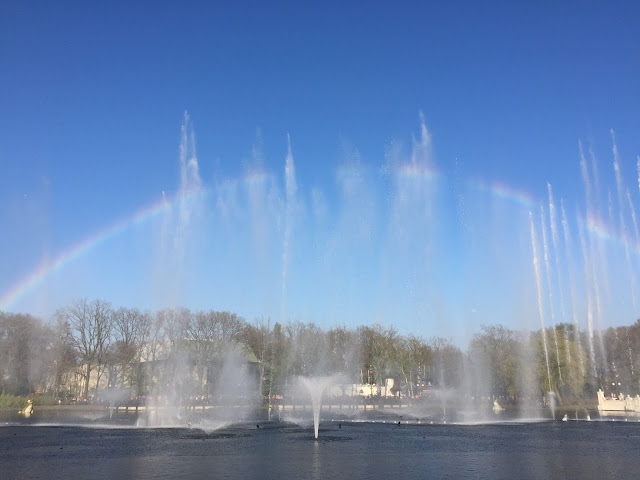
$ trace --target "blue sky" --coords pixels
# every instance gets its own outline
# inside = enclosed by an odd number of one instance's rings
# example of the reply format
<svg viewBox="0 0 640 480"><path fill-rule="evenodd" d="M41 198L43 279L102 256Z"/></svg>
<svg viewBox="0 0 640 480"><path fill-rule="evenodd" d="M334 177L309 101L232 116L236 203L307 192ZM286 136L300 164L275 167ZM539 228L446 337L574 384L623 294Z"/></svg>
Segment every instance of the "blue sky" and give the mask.
<svg viewBox="0 0 640 480"><path fill-rule="evenodd" d="M503 323L518 329L540 326L529 214L532 210L539 255L544 258L540 205L549 213L547 182L551 183L559 217L559 199L564 201L572 238L567 255L561 231L554 250L550 219L546 220L548 259L541 272L542 320L548 324L561 318L586 322L590 312L600 326L630 323L639 317L640 282L633 216L640 203L637 166L640 124L640 36L634 23L640 14L636 2L597 3L451 2L380 4L234 2L232 6L167 2L45 5L38 2L5 2L0 9L0 216L0 296L2 309L47 315L77 297L103 298L118 305L158 308L169 305L233 310L251 320L257 316L352 326L375 321L425 336L440 335L463 341L483 323ZM196 145L198 177L181 184L179 151L185 110L189 112ZM593 199L587 201L577 141L583 142ZM613 169L611 128L615 130L623 189L618 188ZM287 194L286 163L289 137L291 149L296 189ZM162 201L162 191L173 205L144 216Z"/></svg>

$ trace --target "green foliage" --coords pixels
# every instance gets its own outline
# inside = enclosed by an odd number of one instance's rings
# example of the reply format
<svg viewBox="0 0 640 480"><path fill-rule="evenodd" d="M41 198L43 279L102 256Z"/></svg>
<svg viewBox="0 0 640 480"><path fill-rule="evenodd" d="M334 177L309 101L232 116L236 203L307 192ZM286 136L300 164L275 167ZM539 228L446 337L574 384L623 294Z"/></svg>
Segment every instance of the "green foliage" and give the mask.
<svg viewBox="0 0 640 480"><path fill-rule="evenodd" d="M57 405L58 401L53 395L47 394L41 395L36 395L32 397L33 405L36 406L46 406Z"/></svg>
<svg viewBox="0 0 640 480"><path fill-rule="evenodd" d="M576 336L572 326L565 324L560 324L553 328L549 328L542 332L537 332L534 336L534 342L536 342L538 373L541 392L554 391L562 397L568 397L572 398L581 397L585 391L587 362L586 351L581 347L582 342ZM545 355L544 344L546 339L547 350Z"/></svg>
<svg viewBox="0 0 640 480"><path fill-rule="evenodd" d="M35 386L43 384L53 371L55 364L54 360L56 355L56 336L52 328L40 319L30 315L18 314L0 313L0 391L14 395L21 396L27 395L32 392Z"/></svg>
<svg viewBox="0 0 640 480"><path fill-rule="evenodd" d="M9 394L0 394L0 409L5 409L20 410L26 407L28 403L27 398L20 396L16 396Z"/></svg>
<svg viewBox="0 0 640 480"><path fill-rule="evenodd" d="M480 392L485 389L488 394L496 396L510 396L515 397L518 393L518 367L522 362L519 356L523 349L523 345L517 337L515 332L501 325L495 326L481 326L481 333L476 334L471 342L470 356L476 368L481 371L488 372L488 378L484 379L485 388L479 388Z"/></svg>

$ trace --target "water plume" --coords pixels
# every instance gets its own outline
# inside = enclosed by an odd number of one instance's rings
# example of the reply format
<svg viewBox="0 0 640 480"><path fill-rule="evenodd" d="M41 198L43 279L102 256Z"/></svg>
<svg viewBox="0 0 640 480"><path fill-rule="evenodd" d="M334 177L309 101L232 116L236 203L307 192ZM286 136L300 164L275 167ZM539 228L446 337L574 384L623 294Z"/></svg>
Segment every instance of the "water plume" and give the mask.
<svg viewBox="0 0 640 480"><path fill-rule="evenodd" d="M637 164L636 164L638 179L638 187L640 192L640 154L637 158Z"/></svg>
<svg viewBox="0 0 640 480"><path fill-rule="evenodd" d="M212 415L208 418L203 419L202 424L210 429L217 429L230 424L245 422L251 418L260 404L261 399L256 377L250 372L245 364L245 353L240 346L226 348L222 358L222 366L212 388L213 397L216 404Z"/></svg>
<svg viewBox="0 0 640 480"><path fill-rule="evenodd" d="M549 357L546 335L545 319L543 303L543 293L539 261L538 252L537 241L533 216L532 212L529 211L531 232L532 254L532 258L535 276L537 299L538 313L541 327L541 331L545 360L548 382L548 391L552 391Z"/></svg>
<svg viewBox="0 0 640 480"><path fill-rule="evenodd" d="M632 267L628 238L628 234L624 212L625 208L624 193L625 190L620 167L618 150L615 138L615 133L612 128L610 131L612 139L612 151L614 160L613 165L615 176L616 186L618 201L618 207L620 236L623 241L626 263L630 282L631 294L634 309L637 308L636 287L636 278L634 273Z"/></svg>
<svg viewBox="0 0 640 480"><path fill-rule="evenodd" d="M294 217L296 206L296 196L297 188L294 162L291 145L290 136L287 137L288 145L288 149L285 161L285 220L282 253L282 303L281 312L283 321L286 321L287 315L287 281L290 258L290 245L292 232L294 225Z"/></svg>
<svg viewBox="0 0 640 480"><path fill-rule="evenodd" d="M597 377L594 341L594 298L598 293L597 286L594 287L594 276L592 263L587 246L584 231L584 224L580 219L578 222L578 231L583 260L583 268L586 286L587 328L588 338L589 354L590 362L594 377Z"/></svg>
<svg viewBox="0 0 640 480"><path fill-rule="evenodd" d="M599 195L601 191L600 188L600 178L597 159L592 147L590 145L589 150L589 156L591 160L591 164L592 178L594 186L595 195ZM598 211L599 213L599 205L597 205Z"/></svg>
<svg viewBox="0 0 640 480"><path fill-rule="evenodd" d="M311 402L312 408L314 431L314 437L317 441L318 437L320 418L320 414L322 406L322 400L326 389L330 386L340 381L341 377L340 375L332 375L328 376L324 376L308 377L300 376L295 379L294 384L298 390L303 390L308 395Z"/></svg>
<svg viewBox="0 0 640 480"><path fill-rule="evenodd" d="M568 333L566 329L566 313L563 282L561 274L560 263L559 239L557 221L556 207L554 201L551 184L547 182L549 205L549 218L554 258L555 271L560 300L561 313L562 317L565 352L565 357L569 366L571 362L571 351L568 340Z"/></svg>
<svg viewBox="0 0 640 480"><path fill-rule="evenodd" d="M200 213L201 205L192 203L188 201L188 196L202 190L202 182L199 173L199 168L195 144L195 136L189 115L185 111L183 124L181 128L181 140L179 150L180 176L180 183L178 194L180 199L179 204L179 217L176 231L174 244L176 253L182 258L185 254L186 244L186 238L194 215Z"/></svg>
<svg viewBox="0 0 640 480"><path fill-rule="evenodd" d="M592 195L590 178L586 159L584 153L583 146L581 141L579 141L579 155L580 159L579 163L582 177L583 183L585 190L586 208L589 216L592 209Z"/></svg>
<svg viewBox="0 0 640 480"><path fill-rule="evenodd" d="M561 213L561 219L565 251L566 266L568 271L568 277L570 288L570 296L572 316L572 321L574 328L574 340L581 351L582 346L577 309L576 290L576 286L573 272L574 270L574 260L571 247L572 241L569 224L567 218L564 201L561 197L560 203ZM583 356L580 356L580 360L579 364L582 377L586 375L586 369L583 361Z"/></svg>
<svg viewBox="0 0 640 480"><path fill-rule="evenodd" d="M566 317L564 293L562 278L560 270L560 259L559 239L557 213L551 185L548 181L547 185L548 189L549 209L549 219L554 258L556 278L557 278L562 318L563 322L566 321Z"/></svg>
<svg viewBox="0 0 640 480"><path fill-rule="evenodd" d="M158 258L155 263L154 282L155 297L158 299L157 303L162 306L173 306L184 300L184 285L190 273L189 262L191 258L190 254L199 229L199 221L205 208L203 196L204 190L200 174L195 142L195 135L189 114L185 112L180 131L180 141L178 155L179 185L173 202L169 204L166 193L162 191L162 203L165 208L159 232Z"/></svg>
<svg viewBox="0 0 640 480"><path fill-rule="evenodd" d="M640 233L638 227L636 212L633 202L630 190L626 188L626 196L627 204L629 208L631 216L634 233L634 239L636 250L640 244Z"/></svg>
<svg viewBox="0 0 640 480"><path fill-rule="evenodd" d="M562 383L562 376L558 338L557 335L554 301L553 296L553 286L551 278L550 258L548 241L547 237L545 209L541 205L541 228L543 243L543 253L549 303L550 318L553 329L553 336L555 347L559 378Z"/></svg>
<svg viewBox="0 0 640 480"><path fill-rule="evenodd" d="M413 138L410 154L397 143L387 153L387 160L391 174L391 198L389 203L390 215L387 233L388 250L390 254L384 256L384 267L388 274L389 289L394 289L404 285L398 296L405 305L418 305L419 315L424 318L426 310L434 308L432 299L427 297L435 291L432 285L433 255L436 243L435 226L437 219L434 214L434 203L435 195L434 180L437 175L433 166L431 148L431 137L421 113L419 135ZM398 299L394 299L389 307L390 312L398 307Z"/></svg>

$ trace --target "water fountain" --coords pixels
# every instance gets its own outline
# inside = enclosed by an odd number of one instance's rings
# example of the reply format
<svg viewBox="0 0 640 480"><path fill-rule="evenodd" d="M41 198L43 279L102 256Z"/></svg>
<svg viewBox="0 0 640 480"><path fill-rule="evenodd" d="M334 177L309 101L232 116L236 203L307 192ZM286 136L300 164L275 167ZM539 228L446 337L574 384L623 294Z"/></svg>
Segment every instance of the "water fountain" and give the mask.
<svg viewBox="0 0 640 480"><path fill-rule="evenodd" d="M190 119L186 115L180 142L180 182L175 197L157 212L160 244L155 252L154 295L168 306L182 302L193 282L205 281L216 297L211 300L241 312L249 302L279 314L281 324L287 326L291 313L323 322L345 318L362 325L374 318L384 322L406 317L418 335L453 334L446 326L456 321L474 332L482 322L510 322L513 330L535 333L516 342L519 352L508 351L514 385L494 385L492 363L501 363L502 355L483 359L461 374L433 361L433 383L440 390L433 395L439 409L436 420L493 421L507 416L526 401L533 417L544 417L540 407L545 401L555 419L555 408L575 377L590 388L597 380L597 358L607 358L598 332L607 313L618 313L612 292L629 299L630 306L637 303L638 230L634 201L622 178L622 165L614 142L613 150L615 183L606 212L594 158L590 165L581 145L579 151L586 205L571 205L545 184L545 208L528 196L507 188L470 180L456 183L456 204L451 206L447 182L437 170L430 152L431 138L423 122L409 151L390 147L382 173L363 165L357 155L336 167L336 184L306 190L298 179L290 139L286 142L283 171L272 176L258 160L237 178L227 177L214 185L205 186L201 178ZM193 368L206 368L185 345L198 350L204 343L177 319L164 319L159 357L147 358L148 363L164 362L168 372L153 386L147 408L147 424L184 425L186 408L183 398L199 393L193 381ZM311 396L317 433L324 377L318 375L304 385ZM416 372L381 361L380 373L389 371L407 383L415 382ZM463 259L452 268L441 251ZM226 281L237 270L245 285ZM504 207L503 216L494 215L489 203ZM447 287L446 282L457 285L450 291L431 294ZM459 220L440 226L442 217ZM343 370L319 368L316 374ZM332 189L338 192L329 202L327 195ZM202 267L202 277L191 273ZM493 351L507 350L503 343ZM449 253L450 245L460 249Z"/></svg>
<svg viewBox="0 0 640 480"><path fill-rule="evenodd" d="M213 431L232 424L244 422L254 417L260 401L257 389L258 385L256 377L248 370L243 352L236 348L228 348L220 358L208 366L207 370L216 370L215 373L207 374L207 383L199 386L189 380L196 375L186 355L176 355L180 360L154 389L138 422L138 426L147 427L177 427L194 426L206 431Z"/></svg>
<svg viewBox="0 0 640 480"><path fill-rule="evenodd" d="M331 385L337 383L341 377L337 375L327 376L305 377L301 376L297 378L297 384L305 390L308 395L309 395L312 407L314 432L314 437L317 441L318 437L321 410L322 404L322 399L326 389Z"/></svg>

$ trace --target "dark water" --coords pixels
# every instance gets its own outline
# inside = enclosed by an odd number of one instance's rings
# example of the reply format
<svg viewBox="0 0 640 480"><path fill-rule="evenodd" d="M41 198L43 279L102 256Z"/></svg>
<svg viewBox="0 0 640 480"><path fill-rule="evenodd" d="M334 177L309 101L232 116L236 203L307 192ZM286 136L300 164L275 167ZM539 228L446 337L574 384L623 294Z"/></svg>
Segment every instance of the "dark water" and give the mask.
<svg viewBox="0 0 640 480"><path fill-rule="evenodd" d="M537 479L640 479L640 423L595 422L561 422L468 426L446 425L401 425L373 423L331 423L321 425L319 441L313 440L312 429L280 423L241 425L208 433L196 428L135 429L122 426L55 426L7 425L0 427L0 479L53 478L83 479L88 478L311 478L317 479L410 478Z"/></svg>

